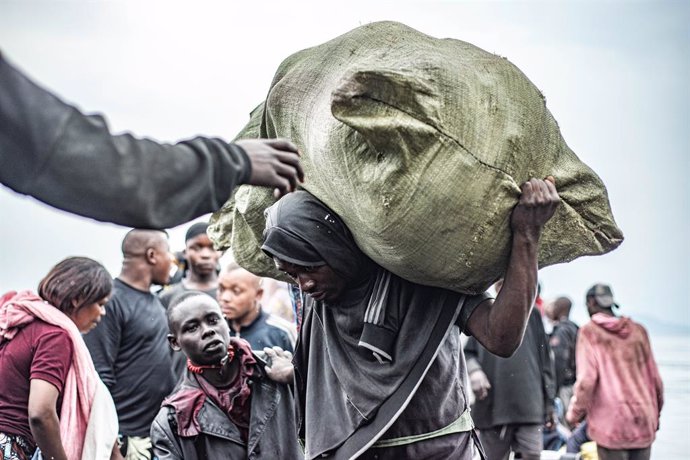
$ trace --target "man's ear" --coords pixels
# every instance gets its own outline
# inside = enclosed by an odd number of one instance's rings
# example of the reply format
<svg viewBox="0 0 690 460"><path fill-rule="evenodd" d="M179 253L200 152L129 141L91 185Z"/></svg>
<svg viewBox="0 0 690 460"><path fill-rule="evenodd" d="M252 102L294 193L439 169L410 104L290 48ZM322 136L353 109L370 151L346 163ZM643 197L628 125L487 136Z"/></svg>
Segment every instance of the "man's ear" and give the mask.
<svg viewBox="0 0 690 460"><path fill-rule="evenodd" d="M157 254L155 249L153 248L147 248L145 254L147 262L152 265L155 265L156 261L156 258Z"/></svg>
<svg viewBox="0 0 690 460"><path fill-rule="evenodd" d="M170 346L172 350L177 352L181 351L181 348L176 338L173 334L168 334L167 337Z"/></svg>
<svg viewBox="0 0 690 460"><path fill-rule="evenodd" d="M256 301L259 302L260 302L263 296L264 291L262 287L259 287L256 292Z"/></svg>

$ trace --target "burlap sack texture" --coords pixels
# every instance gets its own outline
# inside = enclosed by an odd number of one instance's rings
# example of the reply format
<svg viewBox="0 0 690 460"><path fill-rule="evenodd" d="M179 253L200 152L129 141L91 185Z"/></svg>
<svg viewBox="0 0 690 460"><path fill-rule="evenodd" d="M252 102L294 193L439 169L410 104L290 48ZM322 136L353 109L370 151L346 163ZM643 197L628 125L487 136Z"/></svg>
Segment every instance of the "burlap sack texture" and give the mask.
<svg viewBox="0 0 690 460"><path fill-rule="evenodd" d="M511 239L510 216L520 194L520 184L533 177L555 176L562 204L543 232L539 257L540 267L570 261L580 256L606 253L621 244L623 237L612 216L605 187L597 175L577 158L565 143L540 91L508 60L456 39L435 39L397 22L382 22L365 25L321 45L295 53L280 65L265 102L253 112L250 122L237 137L290 138L300 149L307 179L304 186L343 218L364 252L379 264L410 281L471 293L482 292L506 271ZM280 278L272 263L259 249L264 222L263 210L274 202L270 190L242 185L228 204L214 215L210 232L219 248L231 248L239 264L258 274Z"/></svg>

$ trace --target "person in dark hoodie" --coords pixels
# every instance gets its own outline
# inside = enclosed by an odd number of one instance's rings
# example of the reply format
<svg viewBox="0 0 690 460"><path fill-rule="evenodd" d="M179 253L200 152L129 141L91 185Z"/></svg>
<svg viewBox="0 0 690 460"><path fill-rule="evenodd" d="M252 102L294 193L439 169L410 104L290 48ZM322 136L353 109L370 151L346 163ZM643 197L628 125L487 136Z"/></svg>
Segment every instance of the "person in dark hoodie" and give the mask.
<svg viewBox="0 0 690 460"><path fill-rule="evenodd" d="M522 193L510 219L513 232L512 248L504 288L494 301L488 294L467 296L443 289L419 285L402 279L377 265L358 248L348 228L334 212L305 190L288 194L268 209L262 248L274 261L277 268L291 277L301 290L303 298L300 332L294 359L299 433L304 442L306 459L327 456L334 459L359 458L395 459L402 458L438 458L471 459L479 447L466 399L465 365L460 340L461 329L473 335L491 351L508 357L519 345L536 294L538 242L543 227L553 214L560 201L553 182L533 179L522 186Z"/></svg>
<svg viewBox="0 0 690 460"><path fill-rule="evenodd" d="M660 414L663 404L663 385L645 328L629 318L616 316L613 309L619 307L614 301L611 287L604 284L595 284L586 293L586 304L591 321L580 328L576 349L577 376L573 395L566 417L570 425L575 425L586 417L588 437L597 443L598 459L603 460L649 460L651 453L651 447L658 429Z"/></svg>

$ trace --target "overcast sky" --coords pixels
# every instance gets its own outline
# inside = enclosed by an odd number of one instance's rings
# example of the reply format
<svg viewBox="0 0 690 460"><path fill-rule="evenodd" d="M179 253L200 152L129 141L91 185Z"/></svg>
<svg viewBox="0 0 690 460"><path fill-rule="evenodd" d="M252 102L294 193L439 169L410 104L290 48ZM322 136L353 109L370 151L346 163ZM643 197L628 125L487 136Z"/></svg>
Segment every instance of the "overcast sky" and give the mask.
<svg viewBox="0 0 690 460"><path fill-rule="evenodd" d="M568 294L575 302L575 318L584 322L584 292L597 280L611 283L623 314L690 326L687 288L690 281L688 231L690 227L689 149L690 9L687 2L507 2L427 2L243 1L204 2L0 1L0 48L7 58L45 86L85 111L104 113L114 131L126 131L167 142L202 134L232 139L247 120L249 111L263 99L280 61L297 50L323 42L362 24L385 19L401 21L432 36L459 38L511 60L540 88L570 147L599 174L607 186L615 218L627 238L619 249L605 256L585 258L541 271L544 298ZM127 229L69 215L0 187L0 290L35 288L38 280L58 261L70 255L85 255L103 262L114 275L119 271L119 245ZM185 225L171 231L172 249L182 249Z"/></svg>

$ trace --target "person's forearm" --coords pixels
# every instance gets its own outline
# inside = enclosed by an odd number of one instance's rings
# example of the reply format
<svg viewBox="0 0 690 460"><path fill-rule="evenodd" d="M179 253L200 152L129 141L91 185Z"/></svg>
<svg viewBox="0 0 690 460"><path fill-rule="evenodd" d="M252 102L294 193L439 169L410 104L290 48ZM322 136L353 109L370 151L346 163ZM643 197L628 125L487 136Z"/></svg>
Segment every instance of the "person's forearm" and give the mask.
<svg viewBox="0 0 690 460"><path fill-rule="evenodd" d="M60 436L59 420L55 411L40 414L30 417L30 428L35 441L42 453L43 459L48 460L67 460Z"/></svg>
<svg viewBox="0 0 690 460"><path fill-rule="evenodd" d="M537 280L537 257L539 238L538 234L521 233L514 233L509 262L503 284L490 310L487 325L492 327L489 336L491 343L484 345L488 350L500 356L510 356L520 345L534 300L536 296Z"/></svg>
<svg viewBox="0 0 690 460"><path fill-rule="evenodd" d="M570 423L574 425L585 417L586 413L586 408L590 406L589 398L594 392L598 380L597 363L596 365L595 353L590 344L592 340L585 330L578 334L575 353L577 374L575 384L573 388L573 395L570 401L569 406L566 410L566 420Z"/></svg>
<svg viewBox="0 0 690 460"><path fill-rule="evenodd" d="M487 350L494 354L504 357L510 357L520 344L536 294L537 280L539 240L544 226L553 215L560 202L553 177L549 176L546 180L532 179L522 184L519 202L513 210L511 216L512 241L508 265L502 287L494 302L484 302L477 307L468 322L468 329Z"/></svg>

